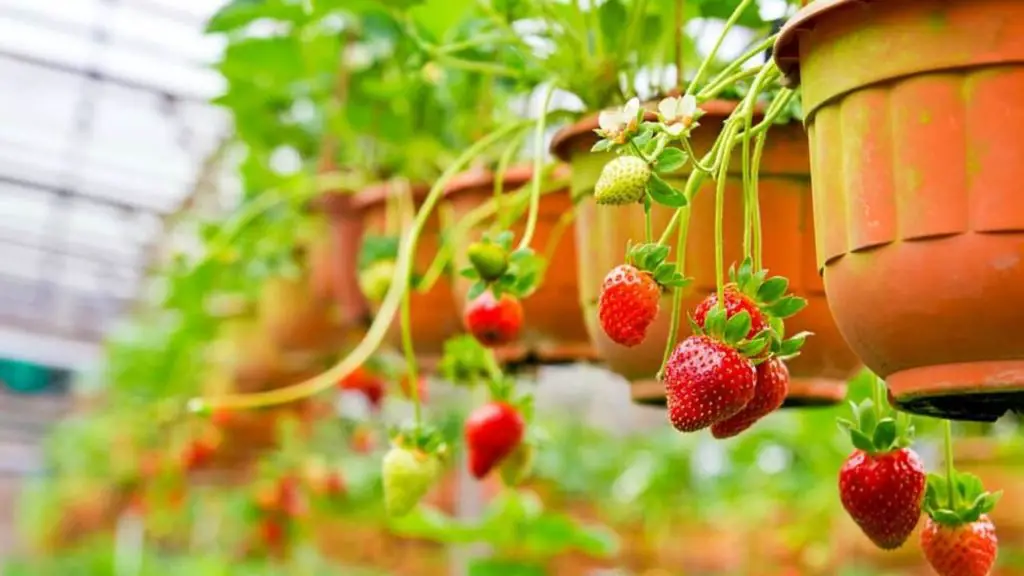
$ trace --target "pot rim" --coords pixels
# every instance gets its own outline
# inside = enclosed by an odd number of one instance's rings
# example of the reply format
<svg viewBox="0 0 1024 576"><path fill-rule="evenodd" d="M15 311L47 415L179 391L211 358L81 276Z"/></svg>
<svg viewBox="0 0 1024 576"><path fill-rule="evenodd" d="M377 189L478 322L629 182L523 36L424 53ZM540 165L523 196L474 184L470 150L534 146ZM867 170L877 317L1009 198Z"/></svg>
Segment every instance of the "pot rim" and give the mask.
<svg viewBox="0 0 1024 576"><path fill-rule="evenodd" d="M586 115L576 122L561 129L554 135L548 151L562 162L569 162L572 156L569 152L570 143L585 134L590 134L599 127L598 120L599 112L595 112ZM700 104L700 108L704 111L706 117L712 117L725 118L734 111L739 104L740 101L719 99L713 99ZM657 120L657 115L654 110L657 100L643 102L645 122Z"/></svg>
<svg viewBox="0 0 1024 576"><path fill-rule="evenodd" d="M496 174L491 170L481 167L477 167L461 172L452 178L445 190L444 196L448 198L476 190L493 187ZM533 163L523 163L509 166L504 175L504 186L510 190L517 189L529 183L533 176ZM554 178L568 178L570 174L570 169L567 165L559 163L555 167L552 174Z"/></svg>
<svg viewBox="0 0 1024 576"><path fill-rule="evenodd" d="M798 11L786 23L781 30L772 50L772 56L787 81L789 87L794 88L800 85L800 70L799 47L802 34L813 29L818 19L855 6L865 6L878 0L815 0Z"/></svg>
<svg viewBox="0 0 1024 576"><path fill-rule="evenodd" d="M354 211L361 212L367 210L385 202L387 198L393 194L393 182L388 181L373 184L355 193L351 199L351 206ZM429 193L431 186L421 182L410 183L411 192L415 203L418 205L426 198Z"/></svg>

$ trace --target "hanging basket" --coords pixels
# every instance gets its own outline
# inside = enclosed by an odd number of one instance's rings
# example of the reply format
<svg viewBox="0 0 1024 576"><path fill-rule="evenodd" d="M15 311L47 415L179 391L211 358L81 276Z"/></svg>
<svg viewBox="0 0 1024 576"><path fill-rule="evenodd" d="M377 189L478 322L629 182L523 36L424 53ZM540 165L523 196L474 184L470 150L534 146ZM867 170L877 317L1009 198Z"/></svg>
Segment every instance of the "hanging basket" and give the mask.
<svg viewBox="0 0 1024 576"><path fill-rule="evenodd" d="M353 203L353 194L346 192L329 192L315 199L309 205L310 211L320 216L321 220L307 246L310 269L310 287L315 298L332 300L337 304L339 324L344 327L360 326L366 323L368 318L368 308L359 288L357 270L358 252L362 234L362 218Z"/></svg>
<svg viewBox="0 0 1024 576"><path fill-rule="evenodd" d="M1024 197L1020 193L1024 152L1024 107L1024 3L1011 0L907 0L896 2L857 0L821 0L803 9L786 25L775 47L776 60L792 84L800 83L811 147L818 266L839 329L866 366L885 380L903 410L958 420L993 421L1009 410L1024 410L1024 308L1020 304L1024 275Z"/></svg>
<svg viewBox="0 0 1024 576"><path fill-rule="evenodd" d="M573 203L568 188L543 195L540 199L537 223L531 246L538 255L544 256L552 246L542 285L522 302L525 322L519 342L501 355L511 360L530 358L543 363L558 363L594 359L595 352L588 338L578 291L576 239L571 221ZM495 174L485 170L472 170L454 177L445 193L458 220L494 196ZM507 169L502 192L509 193L529 185L533 174L532 166L523 165ZM472 230L457 246L454 263L458 271L470 265L465 251L470 242L480 239L491 219ZM458 275L454 283L456 301L464 304L472 282ZM526 218L525 212L510 228L517 242L524 232ZM568 176L568 170L558 170L554 177Z"/></svg>
<svg viewBox="0 0 1024 576"><path fill-rule="evenodd" d="M444 342L461 331L461 317L453 299L451 284L447 276L443 273L428 291L422 292L411 287L411 332L417 355L426 369L433 369L442 354ZM383 183L363 190L354 197L354 207L362 216L364 234L384 235L387 231L387 199L398 192L391 184ZM436 207L418 239L413 262L413 274L422 274L426 272L437 255L441 244L441 224ZM397 349L401 350L401 334L398 314L388 332L388 342ZM411 190L415 208L419 209L429 190L425 185L413 185ZM371 303L370 308L375 314L379 305Z"/></svg>
<svg viewBox="0 0 1024 576"><path fill-rule="evenodd" d="M277 348L283 351L294 352L325 353L337 348L340 341L341 332L340 325L325 302L316 298L306 277L293 278L282 276L275 276L266 280L262 288L258 305L258 314L261 325Z"/></svg>
<svg viewBox="0 0 1024 576"><path fill-rule="evenodd" d="M763 262L772 274L789 277L791 292L809 300L807 308L786 323L789 334L805 330L813 331L800 356L788 363L792 380L787 406L833 404L845 398L845 381L856 372L859 362L846 345L833 322L815 264L807 140L799 125L789 124L773 128L766 142L760 170L760 207L763 224ZM642 344L631 349L613 343L602 331L597 321L597 301L604 276L622 261L627 241L639 242L644 238L644 212L642 206L600 207L590 200L578 205L577 244L589 247L579 255L580 288L590 334L598 352L612 370L630 380L634 402L663 405L665 387L654 379L662 360L670 324L671 296L662 297L661 311ZM715 203L714 183L708 181L693 199L686 256L686 274L695 280L683 297L681 312L685 315L716 289L714 245ZM552 145L553 153L572 164L572 193L591 195L602 168L612 155L589 153L596 140L597 117L591 116L557 134ZM724 227L726 265L742 260L742 173L737 161L727 181ZM735 103L714 101L701 104L706 113L693 135L692 145L699 153L710 149ZM673 210L655 204L651 211L655 239L665 229ZM691 334L684 315L679 324L679 340Z"/></svg>

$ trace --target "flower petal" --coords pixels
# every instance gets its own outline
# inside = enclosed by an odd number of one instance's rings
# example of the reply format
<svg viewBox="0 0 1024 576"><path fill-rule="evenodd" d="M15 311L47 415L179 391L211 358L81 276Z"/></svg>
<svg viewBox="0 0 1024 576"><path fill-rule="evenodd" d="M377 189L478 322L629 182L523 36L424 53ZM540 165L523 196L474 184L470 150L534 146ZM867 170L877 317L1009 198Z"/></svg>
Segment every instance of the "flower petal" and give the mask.
<svg viewBox="0 0 1024 576"><path fill-rule="evenodd" d="M639 112L640 104L639 99L633 96L626 104L623 109L623 121L627 121L631 118L635 118Z"/></svg>
<svg viewBox="0 0 1024 576"><path fill-rule="evenodd" d="M691 95L687 95L680 99L679 106L679 110L680 116L686 117L693 116L697 109L697 102L695 96Z"/></svg>
<svg viewBox="0 0 1024 576"><path fill-rule="evenodd" d="M676 123L666 125L664 129L666 133L674 137L677 137L683 133L686 127L681 123Z"/></svg>
<svg viewBox="0 0 1024 576"><path fill-rule="evenodd" d="M660 101L658 105L658 111L661 117L666 120L670 120L674 118L676 107L674 100L671 96Z"/></svg>
<svg viewBox="0 0 1024 576"><path fill-rule="evenodd" d="M608 132L616 131L621 128L621 112L613 110L606 110L599 113L598 122L599 126L603 131Z"/></svg>

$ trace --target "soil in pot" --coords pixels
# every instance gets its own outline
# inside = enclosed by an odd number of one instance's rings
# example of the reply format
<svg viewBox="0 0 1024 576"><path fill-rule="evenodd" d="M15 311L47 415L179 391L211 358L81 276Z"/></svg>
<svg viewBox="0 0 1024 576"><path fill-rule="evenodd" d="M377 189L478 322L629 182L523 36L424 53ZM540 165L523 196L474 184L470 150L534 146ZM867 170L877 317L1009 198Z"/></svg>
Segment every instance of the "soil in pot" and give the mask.
<svg viewBox="0 0 1024 576"><path fill-rule="evenodd" d="M760 170L760 201L763 230L763 261L772 274L789 277L791 292L808 299L809 307L787 322L787 332L814 331L800 356L789 363L792 379L789 405L833 404L845 398L845 381L855 373L860 363L845 344L831 317L814 259L813 230L807 140L798 123L773 128L767 141ZM644 217L642 206L600 207L588 200L578 207L577 244L589 247L579 260L579 278L589 332L599 354L611 369L631 381L634 402L664 404L664 386L654 379L663 357L670 322L671 298L666 296L661 301L661 313L649 330L645 343L630 349L609 341L598 324L596 310L601 283L607 272L621 263L627 241L643 241ZM686 274L695 280L684 296L682 310L685 315L715 289L714 226L714 184L706 183L693 199L686 257ZM591 194L601 169L611 156L588 152L596 140L597 117L590 117L560 132L552 145L554 154L571 162L573 194ZM742 258L742 186L740 166L737 161L726 185L724 228L726 266ZM707 112L693 136L692 144L699 153L710 149L734 103L714 101L701 106ZM655 204L652 215L654 236L658 237L671 217L672 210ZM679 340L690 334L685 316L680 321Z"/></svg>
<svg viewBox="0 0 1024 576"><path fill-rule="evenodd" d="M443 273L428 291L424 292L411 288L411 332L417 355L428 370L434 367L442 354L444 341L462 331L461 316L453 298L450 278ZM354 207L362 214L364 234L386 235L387 231L388 198L399 193L398 188L386 183L367 188L354 197ZM425 274L435 258L441 245L441 221L438 211L441 207L435 207L418 240L413 263L413 276ZM397 349L401 350L401 335L399 319L397 315L388 333L388 342ZM422 185L412 185L411 193L417 211L429 192L429 187ZM375 313L379 304L371 303L370 307Z"/></svg>
<svg viewBox="0 0 1024 576"><path fill-rule="evenodd" d="M865 365L885 380L899 403L908 411L954 419L993 421L1008 410L1024 410L1024 307L1019 304L1024 287L1024 199L1021 195L1024 117L1024 4L1009 0L920 0L896 2L833 0L811 3L786 25L775 47L775 58L792 84L800 83L811 149L818 265L838 328Z"/></svg>
<svg viewBox="0 0 1024 576"><path fill-rule="evenodd" d="M519 342L505 355L508 359L531 358L543 363L555 363L594 359L595 353L588 337L579 296L576 269L577 252L575 235L571 221L562 219L573 211L572 196L567 188L543 195L540 200L537 224L531 246L537 254L549 258L542 285L532 294L523 300L525 322ZM494 197L495 174L483 169L463 173L453 179L446 192L457 220ZM533 174L532 166L522 165L507 169L502 192L509 193L529 185ZM464 249L469 243L480 238L487 228L490 220L473 229L455 253L455 266L460 270L470 265ZM454 282L456 302L464 302L472 282L460 276ZM510 227L517 241L525 233L526 213ZM561 170L552 177L566 177L568 170Z"/></svg>

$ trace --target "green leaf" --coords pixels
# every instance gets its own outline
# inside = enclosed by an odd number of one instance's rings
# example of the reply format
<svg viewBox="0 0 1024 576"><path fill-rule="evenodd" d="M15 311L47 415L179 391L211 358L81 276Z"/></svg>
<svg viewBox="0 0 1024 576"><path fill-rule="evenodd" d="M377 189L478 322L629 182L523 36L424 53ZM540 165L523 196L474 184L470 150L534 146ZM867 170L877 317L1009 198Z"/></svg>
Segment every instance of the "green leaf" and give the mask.
<svg viewBox="0 0 1024 576"><path fill-rule="evenodd" d="M806 307L807 303L806 299L795 296L788 296L779 300L767 308L767 312L771 315L780 318L788 318L796 314Z"/></svg>
<svg viewBox="0 0 1024 576"><path fill-rule="evenodd" d="M459 273L462 277L473 280L478 280L480 277L478 271L473 267L469 267L462 269Z"/></svg>
<svg viewBox="0 0 1024 576"><path fill-rule="evenodd" d="M478 281L473 283L469 290L467 295L467 299L471 301L477 298L486 290L487 286L486 284L480 281Z"/></svg>
<svg viewBox="0 0 1024 576"><path fill-rule="evenodd" d="M676 268L674 264L665 262L658 265L653 274L654 278L659 284L666 285L672 279L676 272Z"/></svg>
<svg viewBox="0 0 1024 576"><path fill-rule="evenodd" d="M726 311L716 305L709 311L705 317L704 326L705 332L710 335L718 337L724 334L726 322Z"/></svg>
<svg viewBox="0 0 1024 576"><path fill-rule="evenodd" d="M740 341L745 338L751 327L751 318L748 311L744 310L728 318L725 328L725 338L728 343L735 343Z"/></svg>
<svg viewBox="0 0 1024 576"><path fill-rule="evenodd" d="M959 496L963 501L973 501L979 495L983 494L985 491L983 483L980 478L973 474L957 472L955 479Z"/></svg>
<svg viewBox="0 0 1024 576"><path fill-rule="evenodd" d="M874 408L874 404L869 398L860 404L859 411L859 420L860 424L859 429L866 435L870 437L874 434L877 421L877 416Z"/></svg>
<svg viewBox="0 0 1024 576"><path fill-rule="evenodd" d="M874 444L878 450L887 451L893 444L896 438L896 422L891 418L883 418L876 426L873 438Z"/></svg>
<svg viewBox="0 0 1024 576"><path fill-rule="evenodd" d="M751 357L759 356L768 348L768 343L766 339L760 336L741 344L738 349L744 356Z"/></svg>
<svg viewBox="0 0 1024 576"><path fill-rule="evenodd" d="M672 187L656 173L652 173L647 188L650 195L654 201L662 205L673 208L679 208L687 205L687 200L684 193Z"/></svg>
<svg viewBox="0 0 1024 576"><path fill-rule="evenodd" d="M953 511L947 509L941 508L930 512L934 520L942 524L951 525L958 525L962 523L959 515Z"/></svg>
<svg viewBox="0 0 1024 576"><path fill-rule="evenodd" d="M600 139L591 149L591 153L603 152L608 150L613 147L613 142L605 139Z"/></svg>
<svg viewBox="0 0 1024 576"><path fill-rule="evenodd" d="M787 278L779 276L768 279L762 284L758 290L757 295L757 300L766 304L771 304L775 302L785 294L788 289L789 282Z"/></svg>
<svg viewBox="0 0 1024 576"><path fill-rule="evenodd" d="M850 430L851 439L853 444L856 448L865 452L872 452L874 449L872 439L858 429L855 428Z"/></svg>
<svg viewBox="0 0 1024 576"><path fill-rule="evenodd" d="M687 161L687 155L683 150L676 148L665 148L656 159L654 169L660 173L669 173L677 171L685 165Z"/></svg>
<svg viewBox="0 0 1024 576"><path fill-rule="evenodd" d="M504 230L496 235L493 240L497 244L506 250L510 250L514 237L514 233L509 230ZM512 258L517 252L521 252L522 250L511 253L509 258Z"/></svg>

